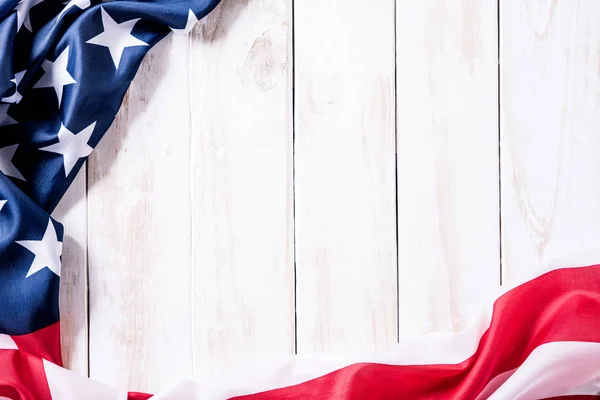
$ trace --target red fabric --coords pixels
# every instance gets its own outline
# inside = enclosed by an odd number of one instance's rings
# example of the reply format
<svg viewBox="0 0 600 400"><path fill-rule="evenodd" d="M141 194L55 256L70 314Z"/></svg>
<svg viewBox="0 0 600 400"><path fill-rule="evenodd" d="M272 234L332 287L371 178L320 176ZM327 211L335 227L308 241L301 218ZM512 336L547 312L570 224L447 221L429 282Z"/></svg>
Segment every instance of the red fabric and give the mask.
<svg viewBox="0 0 600 400"><path fill-rule="evenodd" d="M51 400L50 391L47 381L43 363L40 358L26 352L17 350L0 350L0 396L6 397L12 400Z"/></svg>
<svg viewBox="0 0 600 400"><path fill-rule="evenodd" d="M453 365L398 366L375 364L355 364L301 384L251 395L234 397L239 400L302 399L336 400L401 399L473 399L480 393L491 379L501 373L517 368L537 346L548 342L565 341L600 342L600 265L590 267L562 269L550 272L513 289L502 296L496 302L490 327L482 337L476 353L464 362Z"/></svg>
<svg viewBox="0 0 600 400"><path fill-rule="evenodd" d="M152 397L152 395L144 393L134 392L129 392L128 395L128 400L146 400Z"/></svg>
<svg viewBox="0 0 600 400"><path fill-rule="evenodd" d="M56 364L62 367L62 360L60 346L60 326L58 322L45 328L29 334L16 336L11 336L19 349L43 358Z"/></svg>

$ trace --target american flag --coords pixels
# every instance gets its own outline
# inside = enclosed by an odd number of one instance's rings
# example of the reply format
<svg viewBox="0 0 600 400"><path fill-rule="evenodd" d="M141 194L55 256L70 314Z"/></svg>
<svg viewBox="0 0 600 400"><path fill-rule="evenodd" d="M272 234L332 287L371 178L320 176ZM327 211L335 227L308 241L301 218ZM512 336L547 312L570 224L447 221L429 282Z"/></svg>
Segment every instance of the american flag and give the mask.
<svg viewBox="0 0 600 400"><path fill-rule="evenodd" d="M528 281L493 296L469 326L459 333L437 333L404 340L381 354L332 359L294 357L284 361L218 376L188 380L157 395L129 392L94 381L63 368L61 360L58 296L61 265L63 225L49 217L83 164L114 119L126 91L147 51L167 34L187 34L197 22L214 8L219 0L100 1L96 0L0 0L0 137L0 366L0 399L269 399L489 399L600 398L600 268L598 251L561 260L546 267Z"/></svg>

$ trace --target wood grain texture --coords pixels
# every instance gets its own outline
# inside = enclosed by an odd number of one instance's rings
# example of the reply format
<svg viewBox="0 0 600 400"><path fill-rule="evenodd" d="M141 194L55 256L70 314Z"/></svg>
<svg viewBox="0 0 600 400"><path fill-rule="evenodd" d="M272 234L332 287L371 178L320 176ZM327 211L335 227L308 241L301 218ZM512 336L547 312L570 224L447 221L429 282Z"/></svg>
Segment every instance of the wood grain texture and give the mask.
<svg viewBox="0 0 600 400"><path fill-rule="evenodd" d="M63 224L65 229L63 241L63 249L59 300L62 355L64 366L83 375L88 376L88 347L87 256L87 215L86 172L85 165L80 171L52 215L52 217Z"/></svg>
<svg viewBox="0 0 600 400"><path fill-rule="evenodd" d="M497 18L495 1L449 1L401 2L396 3L397 79L397 129L399 309L399 331L401 337L439 330L460 330L471 313L477 310L484 295L499 284L500 269L499 252L499 197L497 71Z"/></svg>
<svg viewBox="0 0 600 400"><path fill-rule="evenodd" d="M191 252L190 233L189 90L189 41L187 37L170 36L149 52L130 88L115 122L89 161L89 190L88 197L90 243L89 254L90 316L90 375L94 379L131 390L155 392L175 383L192 372L191 328L190 256Z"/></svg>
<svg viewBox="0 0 600 400"><path fill-rule="evenodd" d="M238 365L291 355L294 350L294 301L292 181L292 152L290 62L290 4L279 0L247 1L225 0L193 32L191 48L192 194L193 334L194 374L199 375L233 368Z"/></svg>
<svg viewBox="0 0 600 400"><path fill-rule="evenodd" d="M597 247L600 242L600 185L596 182L600 172L600 26L600 2L582 0L578 1L539 1L507 2L501 3L501 127L503 270L505 283L513 283L528 276L540 263L564 254Z"/></svg>
<svg viewBox="0 0 600 400"><path fill-rule="evenodd" d="M297 345L299 355L320 351L337 352L360 352L388 346L396 341L396 271L394 115L394 2L390 0L372 1L367 8L362 1L323 0L317 2L299 1L295 3L295 191L297 290Z"/></svg>
<svg viewBox="0 0 600 400"><path fill-rule="evenodd" d="M91 377L122 388L152 392L162 390L190 374L203 375L294 354L295 338L300 355L323 351L347 354L387 347L401 337L439 330L460 330L485 294L499 285L501 248L503 278L508 285L527 276L541 260L599 245L600 191L594 180L600 175L600 3L590 0L500 1L500 28L496 0L371 1L367 7L359 0L284 1L276 0L226 0L187 37L169 37L149 53L130 89L114 124L89 161L87 176L80 173L53 216L66 226L60 299L63 353L67 366L81 373ZM498 90L498 54L500 49L500 94Z"/></svg>

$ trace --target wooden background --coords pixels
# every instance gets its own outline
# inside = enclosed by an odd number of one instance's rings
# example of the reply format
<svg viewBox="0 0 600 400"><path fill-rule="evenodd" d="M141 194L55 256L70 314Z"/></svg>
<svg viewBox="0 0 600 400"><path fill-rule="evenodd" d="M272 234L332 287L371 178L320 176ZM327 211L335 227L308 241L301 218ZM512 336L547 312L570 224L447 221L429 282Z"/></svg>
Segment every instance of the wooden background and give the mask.
<svg viewBox="0 0 600 400"><path fill-rule="evenodd" d="M170 36L149 53L130 88L116 121L54 215L67 226L61 296L64 355L67 366L98 380L133 390L158 391L191 374L201 375L297 353L367 351L385 348L403 337L438 330L460 330L486 293L526 277L542 260L598 245L600 232L600 3L596 0L433 0L421 1L398 0L226 0L188 36Z"/></svg>

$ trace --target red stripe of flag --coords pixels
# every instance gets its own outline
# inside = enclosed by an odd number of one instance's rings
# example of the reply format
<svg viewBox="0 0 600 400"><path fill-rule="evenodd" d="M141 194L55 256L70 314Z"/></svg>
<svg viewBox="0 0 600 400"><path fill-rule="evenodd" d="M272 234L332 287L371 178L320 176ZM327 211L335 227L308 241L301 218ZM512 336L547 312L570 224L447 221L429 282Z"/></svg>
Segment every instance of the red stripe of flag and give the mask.
<svg viewBox="0 0 600 400"><path fill-rule="evenodd" d="M146 400L151 398L153 396L152 395L144 393L136 392L129 392L128 395L127 399L130 400Z"/></svg>
<svg viewBox="0 0 600 400"><path fill-rule="evenodd" d="M343 399L348 400L387 399L442 399L475 398L492 378L502 373L519 367L535 348L545 343L563 341L600 342L600 265L582 268L569 268L552 271L510 290L496 301L490 327L484 334L474 355L462 363L451 365L409 365L355 364L301 384L250 395L234 397L239 400L304 399Z"/></svg>
<svg viewBox="0 0 600 400"><path fill-rule="evenodd" d="M10 399L27 400L51 400L50 390L47 381L42 359L34 355L18 350L2 350L0 352L0 396L6 397Z"/></svg>
<svg viewBox="0 0 600 400"><path fill-rule="evenodd" d="M52 362L62 367L62 362L60 344L60 327L59 323L56 323L47 327L26 335L12 336L11 337L19 349L40 357Z"/></svg>

